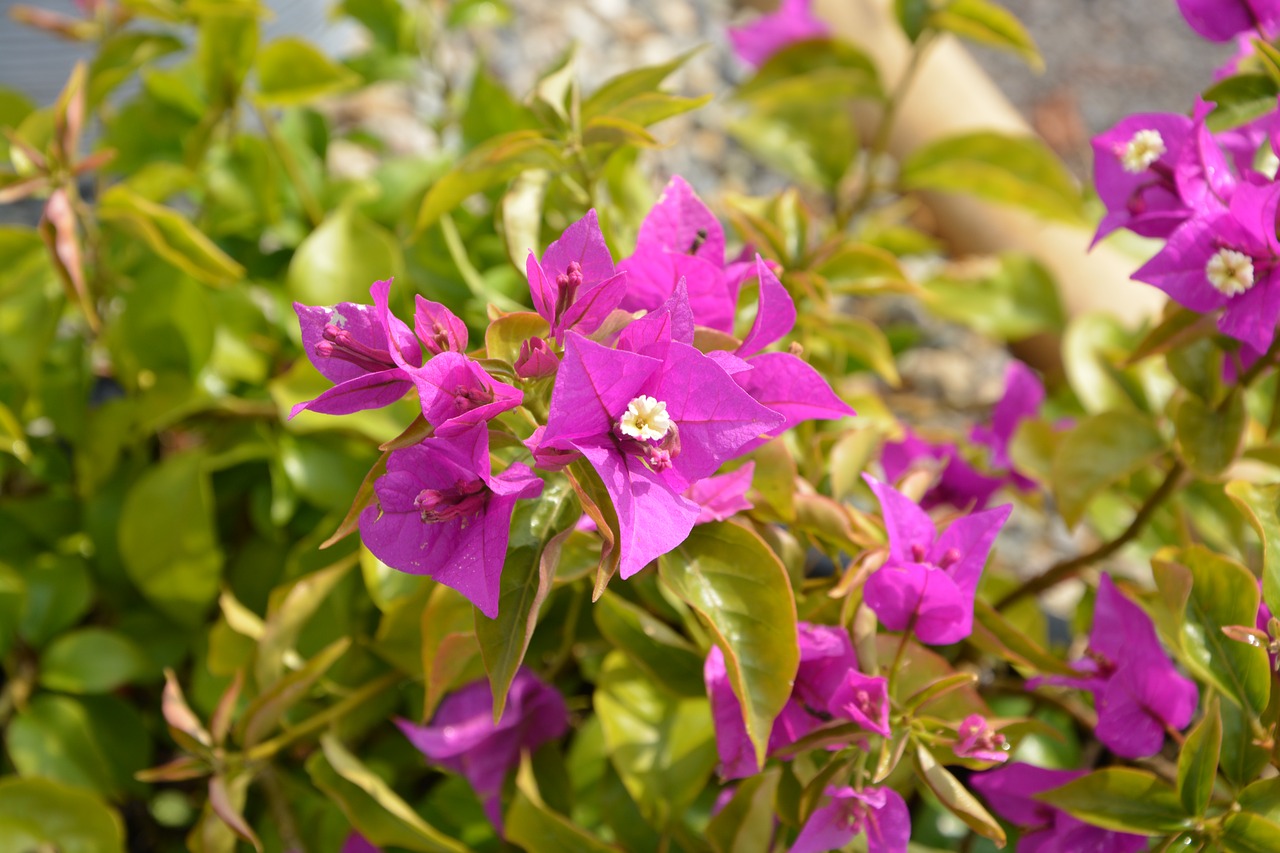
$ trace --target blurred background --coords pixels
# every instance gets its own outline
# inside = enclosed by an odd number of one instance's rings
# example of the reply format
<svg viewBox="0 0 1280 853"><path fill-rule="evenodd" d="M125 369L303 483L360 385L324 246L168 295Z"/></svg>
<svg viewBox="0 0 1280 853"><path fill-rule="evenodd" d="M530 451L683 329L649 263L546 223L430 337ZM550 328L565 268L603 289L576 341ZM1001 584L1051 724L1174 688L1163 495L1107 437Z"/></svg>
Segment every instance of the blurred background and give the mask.
<svg viewBox="0 0 1280 853"><path fill-rule="evenodd" d="M1184 24L1173 0L1006 0L1003 4L1026 24L1045 55L1046 72L1034 75L1017 58L975 47L972 52L1031 123L1082 177L1088 170L1088 139L1129 113L1143 111L1186 111L1187 93L1205 88L1215 67L1228 58L1234 47L1203 42ZM688 91L723 91L725 81L744 76L745 70L728 51L723 29L726 21L740 20L776 5L770 0L483 0L471 3L478 18L509 22L507 26L475 31L490 67L520 89L576 40L586 81L599 80L636 65L657 62L699 45L709 45L685 70L682 85ZM0 0L0 85L16 89L41 105L54 100L75 60L87 54L81 45L20 26L9 17L16 0ZM339 56L353 45L356 29L331 24L329 12L334 0L269 0L275 16L264 24L264 41L287 34L301 35ZM680 137L680 150L669 152L673 169L693 175L711 165L728 174L752 175L753 166L726 149L723 136L702 131L718 117L712 114L691 122ZM41 0L27 4L69 15L80 14L73 0Z"/></svg>

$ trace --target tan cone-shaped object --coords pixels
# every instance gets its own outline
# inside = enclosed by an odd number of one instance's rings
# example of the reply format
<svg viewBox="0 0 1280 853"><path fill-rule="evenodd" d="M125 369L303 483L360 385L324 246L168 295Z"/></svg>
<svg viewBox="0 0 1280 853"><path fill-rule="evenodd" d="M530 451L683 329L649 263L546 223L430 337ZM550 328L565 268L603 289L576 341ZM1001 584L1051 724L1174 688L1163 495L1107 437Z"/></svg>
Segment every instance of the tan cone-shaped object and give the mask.
<svg viewBox="0 0 1280 853"><path fill-rule="evenodd" d="M1103 244L1089 251L1091 232L1045 221L1022 211L956 194L929 193L926 200L937 219L939 231L958 254L1016 250L1037 257L1057 278L1069 316L1094 311L1109 311L1130 325L1158 313L1166 297L1153 287L1128 280L1140 262ZM898 158L938 138L979 130L1029 134L1033 130L955 38L944 37L932 44L899 110L888 150ZM905 69L911 46L892 17L890 0L818 0L816 8L840 36L859 45L877 61L886 89L891 89Z"/></svg>

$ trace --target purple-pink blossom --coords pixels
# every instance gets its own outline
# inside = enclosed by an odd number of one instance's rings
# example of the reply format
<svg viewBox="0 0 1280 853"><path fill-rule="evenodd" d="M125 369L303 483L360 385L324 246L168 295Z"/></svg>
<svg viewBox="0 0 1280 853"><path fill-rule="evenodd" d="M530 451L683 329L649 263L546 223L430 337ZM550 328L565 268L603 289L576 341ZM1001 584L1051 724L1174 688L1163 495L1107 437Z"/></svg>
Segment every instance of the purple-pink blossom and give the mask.
<svg viewBox="0 0 1280 853"><path fill-rule="evenodd" d="M797 318L794 301L767 263L757 254L754 270L759 281L758 305L755 319L746 337L732 355L750 370L734 367L733 379L756 400L784 417L784 421L748 446L749 450L807 420L832 420L854 415L854 410L837 396L825 378L801 358L790 352L761 352L790 332Z"/></svg>
<svg viewBox="0 0 1280 853"><path fill-rule="evenodd" d="M892 482L897 481L924 461L928 464L944 463L937 479L921 498L920 505L925 510L944 505L963 510L985 508L994 494L1004 485L1005 478L983 474L966 460L955 442L930 442L906 428L902 440L887 442L882 449L880 459L886 478Z"/></svg>
<svg viewBox="0 0 1280 853"><path fill-rule="evenodd" d="M1280 244L1276 231L1277 207L1280 202L1280 183L1262 187L1249 183L1237 186L1226 209L1217 209L1191 218L1171 235L1165 247L1133 275L1134 279L1155 285L1187 309L1203 313L1222 311L1217 323L1221 332L1263 352L1270 347L1280 315Z"/></svg>
<svg viewBox="0 0 1280 853"><path fill-rule="evenodd" d="M1193 122L1183 114L1143 113L1125 117L1115 127L1092 140L1094 159L1094 184L1107 212L1098 226L1095 242L1120 228L1126 228L1140 235L1155 238L1168 237L1191 213L1180 192L1175 171L1181 159L1182 151L1192 136Z"/></svg>
<svg viewBox="0 0 1280 853"><path fill-rule="evenodd" d="M1265 38L1265 33L1274 31L1280 24L1280 2L1276 0L1177 0L1178 7L1189 25L1200 35L1208 40L1220 42L1228 41L1239 34L1251 31Z"/></svg>
<svg viewBox="0 0 1280 853"><path fill-rule="evenodd" d="M827 709L832 716L849 720L863 728L884 737L890 737L888 683L886 677L866 675L852 668L846 673L828 702Z"/></svg>
<svg viewBox="0 0 1280 853"><path fill-rule="evenodd" d="M910 813L901 795L890 787L869 787L859 790L845 786L832 786L825 790L826 802L810 815L789 853L821 853L842 849L858 834L866 834L868 853L906 853L911 833Z"/></svg>
<svg viewBox="0 0 1280 853"><path fill-rule="evenodd" d="M752 509L753 505L745 497L750 488L754 471L754 462L750 462L731 472L706 478L695 482L684 495L701 508L694 525L727 520L738 513Z"/></svg>
<svg viewBox="0 0 1280 853"><path fill-rule="evenodd" d="M863 676L849 680L849 673L857 673L857 659L847 633L841 628L800 622L798 626L800 661L791 696L774 722L766 751L771 755L836 719L849 719L872 731L882 734L887 727L888 701L884 678ZM704 674L713 716L722 778L733 779L752 775L760 770L753 747L747 733L741 705L731 686L722 650L713 646L705 662Z"/></svg>
<svg viewBox="0 0 1280 853"><path fill-rule="evenodd" d="M678 319L688 314L687 301L679 302L682 291L672 298L677 302L630 325L619 336L619 349L611 349L570 331L553 390L548 421L538 443L540 450L574 451L584 456L600 477L616 511L619 525L620 575L625 579L684 540L701 512L699 506L680 494L699 480L709 476L758 437L776 428L783 418L748 396L715 360L691 346L692 325Z"/></svg>
<svg viewBox="0 0 1280 853"><path fill-rule="evenodd" d="M902 440L886 442L881 453L881 462L887 481L897 482L921 461L934 460L942 465L937 478L920 500L920 507L928 510L940 505L948 505L961 510L983 510L997 491L1008 482L1023 490L1034 489L1035 483L1015 470L1008 452L1013 436L1022 421L1037 416L1045 395L1043 385L1033 371L1021 362L1011 361L1006 369L1004 393L995 406L989 423L974 426L969 437L974 444L987 448L992 475L983 473L968 462L955 443L930 442L906 428Z"/></svg>
<svg viewBox="0 0 1280 853"><path fill-rule="evenodd" d="M984 761L1005 762L1009 754L1009 745L1004 736L991 727L987 719L979 714L973 714L963 720L957 730L957 739L954 745L954 751L958 757L973 758Z"/></svg>
<svg viewBox="0 0 1280 853"><path fill-rule="evenodd" d="M487 816L496 828L502 829L501 791L506 775L519 764L522 750L532 751L548 741L561 737L569 728L568 710L560 693L527 668L521 667L512 680L501 719L495 724L493 720L493 695L487 678L472 682L445 697L428 726L420 726L403 719L396 722L408 739L431 763L464 776L481 800Z"/></svg>
<svg viewBox="0 0 1280 853"><path fill-rule="evenodd" d="M593 209L563 232L547 249L539 261L531 250L526 261L526 272L535 309L550 325L552 338L562 342L565 330L574 329L586 335L594 332L620 301L626 289L626 275L616 270Z"/></svg>
<svg viewBox="0 0 1280 853"><path fill-rule="evenodd" d="M487 429L481 424L454 435L431 437L414 446L390 452L386 473L373 484L377 501L361 513L359 523L362 540L374 555L391 567L408 573L427 575L461 593L489 618L497 617L501 574L507 550L511 518L517 499L537 497L544 483L525 465L515 462L500 474L491 475Z"/></svg>
<svg viewBox="0 0 1280 853"><path fill-rule="evenodd" d="M691 311L697 324L728 333L732 332L735 307L743 276L741 268L725 269L725 235L715 216L684 179L678 176L671 179L641 225L634 253L617 265L628 274L626 292L619 307L629 311L655 310L669 300L681 279L685 282Z"/></svg>
<svg viewBox="0 0 1280 853"><path fill-rule="evenodd" d="M1086 657L1074 665L1080 676L1050 676L1028 682L1031 688L1045 683L1079 688L1093 692L1098 715L1097 738L1112 752L1126 758L1144 758L1160 752L1167 728L1182 729L1190 723L1198 704L1198 691L1194 682L1178 673L1160 645L1152 621L1141 608L1121 594L1108 575L1103 575L1099 583Z"/></svg>
<svg viewBox="0 0 1280 853"><path fill-rule="evenodd" d="M382 849L371 842L364 836L358 832L353 831L347 836L340 853L382 853Z"/></svg>
<svg viewBox="0 0 1280 853"><path fill-rule="evenodd" d="M421 345L406 324L390 314L387 303L392 280L376 281L371 287L373 306L346 302L331 306L309 306L294 302L294 308L299 320L304 350L317 371L336 384L312 400L296 404L291 410L290 418L305 410L333 414L343 414L390 405L403 397L413 387L407 369L422 365Z"/></svg>
<svg viewBox="0 0 1280 853"><path fill-rule="evenodd" d="M754 66L761 66L775 53L793 43L800 41L826 37L831 32L827 24L813 14L811 0L783 0L776 12L761 17L747 25L729 28L729 37L736 54L746 62Z"/></svg>
<svg viewBox="0 0 1280 853"><path fill-rule="evenodd" d="M425 349L433 356L448 351L462 353L466 351L468 342L468 331L466 325L444 305L426 299L419 294L415 299L415 333Z"/></svg>
<svg viewBox="0 0 1280 853"><path fill-rule="evenodd" d="M1017 853L1076 853L1083 850L1092 853L1136 853L1147 848L1147 840L1144 836L1111 831L1087 824L1048 804L1034 799L1035 795L1064 785L1084 775L1084 771L1050 770L1022 763L1011 763L1004 767L970 776L971 784L996 814L1023 829L1016 848Z"/></svg>
<svg viewBox="0 0 1280 853"><path fill-rule="evenodd" d="M426 364L408 374L418 391L424 417L434 428L436 435L445 436L456 434L486 423L493 418L520 405L523 399L522 391L491 377L477 361L455 351L446 351L432 357Z"/></svg>
<svg viewBox="0 0 1280 853"><path fill-rule="evenodd" d="M863 592L864 600L887 630L913 632L922 643L938 645L954 643L968 636L972 629L974 595L990 550L1013 507L1007 505L957 518L939 535L933 522L920 506L886 484L864 474L864 478L880 501L889 539L889 559L867 579Z"/></svg>

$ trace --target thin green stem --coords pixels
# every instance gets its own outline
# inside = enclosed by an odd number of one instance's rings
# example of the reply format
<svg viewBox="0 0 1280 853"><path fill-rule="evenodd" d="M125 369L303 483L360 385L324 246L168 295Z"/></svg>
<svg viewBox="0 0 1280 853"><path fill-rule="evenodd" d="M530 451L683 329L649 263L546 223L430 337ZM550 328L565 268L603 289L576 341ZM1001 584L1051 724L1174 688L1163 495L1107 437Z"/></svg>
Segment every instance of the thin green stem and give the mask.
<svg viewBox="0 0 1280 853"><path fill-rule="evenodd" d="M246 760L257 762L269 759L287 747L325 728L366 703L379 694L400 682L403 677L399 672L391 672L368 683L335 704L271 739L246 750Z"/></svg>
<svg viewBox="0 0 1280 853"><path fill-rule="evenodd" d="M905 629L901 635L897 649L889 671L887 679L891 689L905 653L908 641L912 634L916 623L916 614L914 611Z"/></svg>
<svg viewBox="0 0 1280 853"><path fill-rule="evenodd" d="M899 111L909 89L916 77L935 34L927 29L914 43L906 65L887 100L882 117L871 144L866 151L866 177L858 195L848 207L837 206L836 216L838 229L842 230L855 215L862 211L870 201L875 190L874 174L875 164L887 150Z"/></svg>
<svg viewBox="0 0 1280 853"><path fill-rule="evenodd" d="M474 297L481 302L491 302L504 311L516 311L525 310L523 306L506 296L489 288L478 269L473 265L468 255L460 233L450 214L444 214L438 222L445 241L446 247L465 284Z"/></svg>
<svg viewBox="0 0 1280 853"><path fill-rule="evenodd" d="M305 214L313 228L318 228L324 218L324 210L306 182L299 165L281 134L274 118L270 113L270 109L255 104L255 110L262 124L269 143L280 161L299 198Z"/></svg>

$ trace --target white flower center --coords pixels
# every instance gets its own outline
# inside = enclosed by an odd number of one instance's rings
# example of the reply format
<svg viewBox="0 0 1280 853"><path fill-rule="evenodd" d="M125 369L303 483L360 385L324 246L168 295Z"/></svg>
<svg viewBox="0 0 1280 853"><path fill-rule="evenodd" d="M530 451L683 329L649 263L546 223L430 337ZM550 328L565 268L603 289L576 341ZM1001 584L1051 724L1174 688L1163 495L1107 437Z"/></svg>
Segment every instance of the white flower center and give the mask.
<svg viewBox="0 0 1280 853"><path fill-rule="evenodd" d="M1125 171L1134 174L1138 174L1148 169L1167 149L1159 132L1151 129L1145 129L1137 132L1119 152L1119 157Z"/></svg>
<svg viewBox="0 0 1280 853"><path fill-rule="evenodd" d="M1234 250L1223 248L1214 254L1206 264L1205 274L1211 285L1226 296L1233 296L1243 293L1252 287L1255 282L1253 261L1248 255Z"/></svg>
<svg viewBox="0 0 1280 853"><path fill-rule="evenodd" d="M629 402L626 412L622 415L619 425L621 432L627 436L643 440L659 440L665 437L674 425L666 409L666 403L646 395L640 395Z"/></svg>

